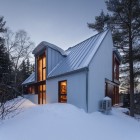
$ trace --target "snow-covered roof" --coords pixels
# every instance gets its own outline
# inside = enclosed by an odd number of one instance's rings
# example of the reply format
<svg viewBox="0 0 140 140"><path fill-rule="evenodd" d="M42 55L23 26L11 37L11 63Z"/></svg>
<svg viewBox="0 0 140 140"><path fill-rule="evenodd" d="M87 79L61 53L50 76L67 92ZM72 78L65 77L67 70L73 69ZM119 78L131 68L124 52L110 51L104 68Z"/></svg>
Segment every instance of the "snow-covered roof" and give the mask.
<svg viewBox="0 0 140 140"><path fill-rule="evenodd" d="M110 30L106 30L106 31L100 33L93 36L82 42L78 44L73 47L71 47L67 50L65 51L67 55L67 57L63 58L61 62L48 74L48 78L60 75L71 72L73 71L82 69L88 67L89 64L91 60L94 56L98 49L104 38L108 32Z"/></svg>
<svg viewBox="0 0 140 140"><path fill-rule="evenodd" d="M49 47L50 48L51 48L59 52L60 53L62 54L60 55L67 56L66 52L62 49L55 45L45 41L42 41L33 51L33 52L31 53L36 54L42 50Z"/></svg>
<svg viewBox="0 0 140 140"><path fill-rule="evenodd" d="M35 72L34 72L21 84L23 85L31 83L34 83L35 81Z"/></svg>
<svg viewBox="0 0 140 140"><path fill-rule="evenodd" d="M53 48L54 49L59 52L64 56L67 56L63 58L52 70L47 76L47 78L50 78L62 75L68 73L81 70L84 70L89 67L88 66L90 62L94 56L100 46L100 45L105 37L109 30L107 30L93 36L78 44L72 47L68 48L69 49L65 51L58 47L54 45L47 42L42 42L34 49L33 54L36 54L47 47ZM35 81L35 73L33 73L21 84L24 84L31 83Z"/></svg>

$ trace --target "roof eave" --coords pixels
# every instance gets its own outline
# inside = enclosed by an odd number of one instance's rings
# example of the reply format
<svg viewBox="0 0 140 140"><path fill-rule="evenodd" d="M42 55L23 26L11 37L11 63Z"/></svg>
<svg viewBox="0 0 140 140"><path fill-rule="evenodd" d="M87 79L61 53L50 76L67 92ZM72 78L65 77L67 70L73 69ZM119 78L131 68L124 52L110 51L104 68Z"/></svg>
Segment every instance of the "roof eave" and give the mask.
<svg viewBox="0 0 140 140"><path fill-rule="evenodd" d="M36 82L34 81L35 82L23 83L20 85L27 85L34 84Z"/></svg>
<svg viewBox="0 0 140 140"><path fill-rule="evenodd" d="M48 80L56 78L63 76L64 76L68 75L73 74L78 72L87 71L90 69L88 67L84 67L82 68L68 72L61 74L53 76L47 77L47 81Z"/></svg>
<svg viewBox="0 0 140 140"><path fill-rule="evenodd" d="M33 51L32 54L36 55L37 54L41 51L46 48L50 48L53 49L58 52L63 56L67 56L66 52L62 49L55 45L48 42L43 41L38 45L37 46Z"/></svg>

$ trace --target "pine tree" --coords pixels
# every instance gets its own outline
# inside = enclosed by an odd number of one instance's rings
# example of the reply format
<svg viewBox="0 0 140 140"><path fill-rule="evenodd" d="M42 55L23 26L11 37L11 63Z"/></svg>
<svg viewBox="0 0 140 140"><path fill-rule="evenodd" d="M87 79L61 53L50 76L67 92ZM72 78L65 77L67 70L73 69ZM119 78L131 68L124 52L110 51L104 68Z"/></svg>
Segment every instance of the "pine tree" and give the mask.
<svg viewBox="0 0 140 140"><path fill-rule="evenodd" d="M0 82L2 82L2 79L5 79L3 78L5 74L6 77L6 75L11 73L11 69L12 69L11 63L7 53L6 52L5 44L4 40L0 35ZM3 21L3 17L0 17L0 32L1 34L5 32L6 32L6 28L4 27L5 25L5 21Z"/></svg>
<svg viewBox="0 0 140 140"><path fill-rule="evenodd" d="M26 65L25 61L23 59L21 66L21 70L20 74L22 78L21 81L22 82L27 78Z"/></svg>
<svg viewBox="0 0 140 140"><path fill-rule="evenodd" d="M112 31L114 46L118 48L121 52L123 60L122 62L123 64L121 70L124 73L123 76L126 80L127 76L128 78L130 94L130 115L134 117L134 85L136 81L137 83L140 76L140 27L140 0L107 0L106 3L109 14L104 14L103 10L100 15L95 18L95 23L90 23L89 22L88 27L94 29L98 31L101 31L105 29L105 27L109 27Z"/></svg>
<svg viewBox="0 0 140 140"><path fill-rule="evenodd" d="M29 59L26 60L28 61L25 61L23 60L20 67L18 74L19 75L21 76L18 76L18 82L21 83L30 76L33 71L33 70L32 66L33 68L32 64L31 64Z"/></svg>
<svg viewBox="0 0 140 140"><path fill-rule="evenodd" d="M31 71L31 66L30 61L31 60L27 59L26 66L26 73L28 78L30 76L32 72Z"/></svg>

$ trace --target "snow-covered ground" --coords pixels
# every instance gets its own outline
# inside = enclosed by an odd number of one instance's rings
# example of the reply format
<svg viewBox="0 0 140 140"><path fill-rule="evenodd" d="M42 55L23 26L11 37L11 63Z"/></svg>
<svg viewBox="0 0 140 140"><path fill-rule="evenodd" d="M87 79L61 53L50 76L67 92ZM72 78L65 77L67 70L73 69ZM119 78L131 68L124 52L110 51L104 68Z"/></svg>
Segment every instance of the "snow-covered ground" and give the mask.
<svg viewBox="0 0 140 140"><path fill-rule="evenodd" d="M22 105L22 112L13 118L4 121L0 125L0 140L140 140L140 122L122 113L122 110L118 109L113 109L110 115L105 115L99 112L95 112L90 114L85 113L82 109L79 109L72 105L68 104L50 104L39 106L35 105L26 99Z"/></svg>

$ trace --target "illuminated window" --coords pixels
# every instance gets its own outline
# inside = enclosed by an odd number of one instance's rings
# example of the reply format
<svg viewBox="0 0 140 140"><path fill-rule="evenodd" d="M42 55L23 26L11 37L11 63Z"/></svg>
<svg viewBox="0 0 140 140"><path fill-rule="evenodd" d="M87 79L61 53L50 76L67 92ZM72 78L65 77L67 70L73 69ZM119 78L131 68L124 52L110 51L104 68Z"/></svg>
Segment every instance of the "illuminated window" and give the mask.
<svg viewBox="0 0 140 140"><path fill-rule="evenodd" d="M38 85L38 100L39 104L46 104L46 84L42 84Z"/></svg>
<svg viewBox="0 0 140 140"><path fill-rule="evenodd" d="M38 56L37 61L37 80L40 81L46 80L46 56L44 52L42 55Z"/></svg>
<svg viewBox="0 0 140 140"><path fill-rule="evenodd" d="M35 94L35 89L33 85L32 85L27 88L27 92L30 94Z"/></svg>
<svg viewBox="0 0 140 140"><path fill-rule="evenodd" d="M67 81L60 81L59 84L59 102L64 103L68 102L67 101Z"/></svg>

